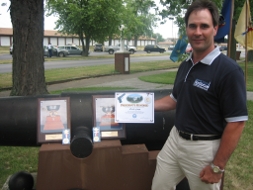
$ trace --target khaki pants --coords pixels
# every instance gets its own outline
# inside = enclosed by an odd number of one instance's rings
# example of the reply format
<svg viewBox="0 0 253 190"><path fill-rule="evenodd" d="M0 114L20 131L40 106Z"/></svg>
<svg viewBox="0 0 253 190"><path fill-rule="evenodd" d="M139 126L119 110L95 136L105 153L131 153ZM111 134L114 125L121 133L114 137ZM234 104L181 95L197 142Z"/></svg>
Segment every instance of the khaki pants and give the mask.
<svg viewBox="0 0 253 190"><path fill-rule="evenodd" d="M219 139L217 140L194 141L186 140L180 137L175 127L173 127L167 140L165 144L160 152L157 157L157 164L155 174L153 180L152 186L152 190L174 190L176 185L185 177L187 177L191 190L220 190L220 182L215 184L206 184L200 180L199 175L203 168L211 163L219 147L220 141Z"/></svg>

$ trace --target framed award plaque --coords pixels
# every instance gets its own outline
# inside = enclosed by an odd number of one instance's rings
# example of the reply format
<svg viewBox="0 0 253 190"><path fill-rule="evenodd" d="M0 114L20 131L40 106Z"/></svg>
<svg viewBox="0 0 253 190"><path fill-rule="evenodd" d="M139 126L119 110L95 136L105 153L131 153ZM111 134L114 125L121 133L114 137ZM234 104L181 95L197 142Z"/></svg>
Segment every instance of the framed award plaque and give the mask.
<svg viewBox="0 0 253 190"><path fill-rule="evenodd" d="M124 123L116 123L115 120L115 100L114 95L94 95L93 98L93 126L96 127L100 127L101 139L122 139L126 138L125 125Z"/></svg>
<svg viewBox="0 0 253 190"><path fill-rule="evenodd" d="M63 131L68 130L70 130L70 102L69 97L62 97L60 98L44 98L46 99L40 98L38 100L38 114L37 135L37 142L39 143L56 142L62 142L63 136Z"/></svg>

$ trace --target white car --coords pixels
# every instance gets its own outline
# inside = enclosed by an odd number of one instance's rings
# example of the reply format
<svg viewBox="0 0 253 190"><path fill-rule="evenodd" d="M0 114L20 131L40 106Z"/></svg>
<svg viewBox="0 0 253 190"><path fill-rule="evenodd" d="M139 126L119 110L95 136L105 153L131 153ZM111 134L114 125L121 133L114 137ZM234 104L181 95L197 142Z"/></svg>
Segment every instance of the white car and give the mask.
<svg viewBox="0 0 253 190"><path fill-rule="evenodd" d="M111 45L112 46L105 46L104 48L104 52L108 52L110 54L115 54L113 53L120 50L120 44L119 44L115 46ZM134 54L136 51L136 47L134 46L125 45L125 50L129 51L130 54Z"/></svg>

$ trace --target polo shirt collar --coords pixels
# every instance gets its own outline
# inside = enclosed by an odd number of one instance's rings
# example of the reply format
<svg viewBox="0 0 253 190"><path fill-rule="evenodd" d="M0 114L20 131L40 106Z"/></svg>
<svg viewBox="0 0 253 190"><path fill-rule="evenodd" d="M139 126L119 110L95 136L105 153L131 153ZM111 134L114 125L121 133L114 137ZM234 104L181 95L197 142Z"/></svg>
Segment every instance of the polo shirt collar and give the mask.
<svg viewBox="0 0 253 190"><path fill-rule="evenodd" d="M205 57L201 60L198 62L200 62L207 65L211 65L216 57L218 57L221 53L218 46L213 50ZM191 60L193 63L192 58L192 51L189 56L186 60L187 61Z"/></svg>

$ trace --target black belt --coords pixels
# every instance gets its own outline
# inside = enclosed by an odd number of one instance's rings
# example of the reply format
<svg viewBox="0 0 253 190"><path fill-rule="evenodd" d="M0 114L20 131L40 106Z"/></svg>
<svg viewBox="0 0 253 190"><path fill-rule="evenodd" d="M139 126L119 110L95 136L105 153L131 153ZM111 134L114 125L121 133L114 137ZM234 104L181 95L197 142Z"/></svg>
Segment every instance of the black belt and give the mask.
<svg viewBox="0 0 253 190"><path fill-rule="evenodd" d="M195 141L198 140L213 140L220 139L221 137L221 135L200 135L187 133L179 130L177 130L179 134L179 136L187 140Z"/></svg>

